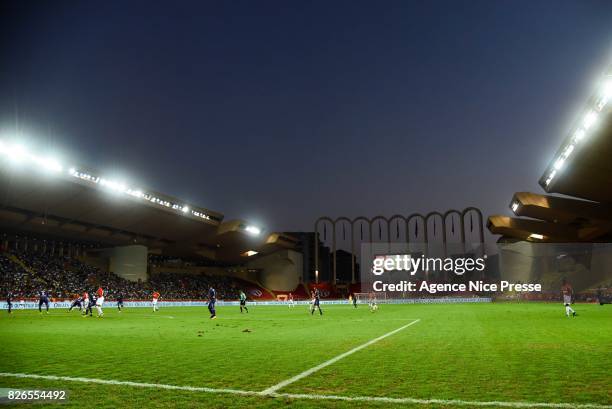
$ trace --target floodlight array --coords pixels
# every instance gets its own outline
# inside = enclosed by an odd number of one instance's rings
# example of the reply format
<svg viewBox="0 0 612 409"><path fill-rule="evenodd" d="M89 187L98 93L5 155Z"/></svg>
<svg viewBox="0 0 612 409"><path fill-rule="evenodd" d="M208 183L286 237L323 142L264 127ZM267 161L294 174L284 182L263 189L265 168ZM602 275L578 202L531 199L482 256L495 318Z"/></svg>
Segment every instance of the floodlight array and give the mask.
<svg viewBox="0 0 612 409"><path fill-rule="evenodd" d="M201 219L210 220L210 216L203 212L192 209L186 204L175 203L143 190L128 186L123 182L105 178L77 168L78 167L69 167L65 173L64 168L58 160L52 157L48 156L39 155L29 152L23 145L7 142L0 140L0 155L6 157L9 161L30 166L34 166L35 170L58 175L64 175L69 177L78 179L79 181L99 186L109 191L130 196L139 199L167 208L174 210L181 214L187 215L188 214Z"/></svg>
<svg viewBox="0 0 612 409"><path fill-rule="evenodd" d="M245 231L246 231L251 234L257 236L261 233L261 229L255 226L249 225L245 227Z"/></svg>
<svg viewBox="0 0 612 409"><path fill-rule="evenodd" d="M50 171L55 173L62 172L63 169L59 161L52 157L48 156L43 156L34 154L28 151L23 145L5 142L0 140L0 154L6 156L8 160L17 163L30 163L36 166L37 169L45 171Z"/></svg>
<svg viewBox="0 0 612 409"><path fill-rule="evenodd" d="M579 145L585 141L592 133L603 111L609 106L612 101L612 74L608 74L604 79L599 90L591 100L591 105L583 115L582 120L578 121L577 126L572 131L572 136L569 142L562 150L560 155L554 160L552 168L544 182L547 187L564 167L568 159Z"/></svg>

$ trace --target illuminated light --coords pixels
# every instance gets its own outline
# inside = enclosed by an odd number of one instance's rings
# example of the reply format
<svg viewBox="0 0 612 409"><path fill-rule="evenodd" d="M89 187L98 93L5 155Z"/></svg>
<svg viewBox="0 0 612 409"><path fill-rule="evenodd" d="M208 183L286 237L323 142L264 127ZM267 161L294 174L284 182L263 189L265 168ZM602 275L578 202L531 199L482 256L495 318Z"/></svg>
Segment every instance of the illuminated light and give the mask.
<svg viewBox="0 0 612 409"><path fill-rule="evenodd" d="M204 220L212 220L212 217L203 212L195 210L184 204L174 203L157 197L147 193L139 189L130 188L124 183L100 177L81 171L76 167L72 166L67 169L67 175L91 184L102 186L106 189L125 194L164 207L173 209L184 214L190 214ZM22 145L18 143L11 143L4 140L0 139L0 155L5 155L8 160L15 162L26 162L32 165L38 165L41 169L56 172L64 172L62 164L55 158L48 156L39 156L31 153ZM259 235L261 230L254 226L248 226L247 231L254 235Z"/></svg>
<svg viewBox="0 0 612 409"><path fill-rule="evenodd" d="M571 144L567 146L563 154L564 156L564 158L568 158L571 154L575 148L575 145Z"/></svg>
<svg viewBox="0 0 612 409"><path fill-rule="evenodd" d="M528 238L538 240L543 240L544 238L545 237L541 234L531 233Z"/></svg>
<svg viewBox="0 0 612 409"><path fill-rule="evenodd" d="M517 202L513 202L511 206L512 211L515 213L516 213L516 212L519 207L519 203Z"/></svg>
<svg viewBox="0 0 612 409"><path fill-rule="evenodd" d="M244 229L248 232L254 235L258 235L262 232L261 231L258 227L252 226L248 226Z"/></svg>
<svg viewBox="0 0 612 409"><path fill-rule="evenodd" d="M27 149L22 145L16 144L11 145L2 145L2 152L8 156L10 160L15 162L19 162L25 159L27 159L28 155Z"/></svg>
<svg viewBox="0 0 612 409"><path fill-rule="evenodd" d="M586 134L585 130L580 128L580 129L577 130L574 135L574 138L576 141L580 141L584 138Z"/></svg>
<svg viewBox="0 0 612 409"><path fill-rule="evenodd" d="M210 220L210 216L207 215L201 212L200 212L193 210L192 211L192 215L199 217L206 220Z"/></svg>
<svg viewBox="0 0 612 409"><path fill-rule="evenodd" d="M562 157L555 162L554 167L556 170L560 170L562 167L564 163L564 159Z"/></svg>
<svg viewBox="0 0 612 409"><path fill-rule="evenodd" d="M61 172L63 168L62 167L60 163L56 160L52 158L48 158L38 157L32 155L31 158L34 162L38 164L42 167L48 170L50 170L56 172Z"/></svg>
<svg viewBox="0 0 612 409"><path fill-rule="evenodd" d="M138 190L127 189L126 193L134 197L138 198L142 198L144 195L142 191Z"/></svg>
<svg viewBox="0 0 612 409"><path fill-rule="evenodd" d="M557 171L555 170L553 170L549 175L545 182L546 186L548 186L554 178L556 175Z"/></svg>
<svg viewBox="0 0 612 409"><path fill-rule="evenodd" d="M242 254L248 257L250 257L258 254L258 252L253 250L249 250Z"/></svg>
<svg viewBox="0 0 612 409"><path fill-rule="evenodd" d="M592 126L594 125L597 120L597 113L591 110L585 116L583 123L585 130L587 130Z"/></svg>
<svg viewBox="0 0 612 409"><path fill-rule="evenodd" d="M111 190L119 192L126 193L128 192L128 189L124 183L113 181L102 178L99 179L99 184L110 189Z"/></svg>

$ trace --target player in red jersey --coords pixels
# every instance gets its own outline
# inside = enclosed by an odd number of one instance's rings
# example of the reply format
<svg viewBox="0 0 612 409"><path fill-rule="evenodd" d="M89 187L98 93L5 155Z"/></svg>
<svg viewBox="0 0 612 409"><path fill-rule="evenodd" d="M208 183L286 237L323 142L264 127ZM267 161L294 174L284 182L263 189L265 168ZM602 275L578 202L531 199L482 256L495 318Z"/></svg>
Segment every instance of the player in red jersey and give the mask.
<svg viewBox="0 0 612 409"><path fill-rule="evenodd" d="M98 316L99 318L103 317L104 314L102 310L102 306L104 302L104 293L103 288L99 287L96 293L97 293L96 308L98 312Z"/></svg>
<svg viewBox="0 0 612 409"><path fill-rule="evenodd" d="M562 284L561 291L566 312L566 316L570 318L570 314L575 317L577 314L571 307L572 298L573 294L573 289L571 285L564 279Z"/></svg>
<svg viewBox="0 0 612 409"><path fill-rule="evenodd" d="M159 310L159 307L157 306L158 302L158 300L160 297L160 293L156 291L155 291L152 296L153 298L152 302L153 308L153 312L155 312Z"/></svg>

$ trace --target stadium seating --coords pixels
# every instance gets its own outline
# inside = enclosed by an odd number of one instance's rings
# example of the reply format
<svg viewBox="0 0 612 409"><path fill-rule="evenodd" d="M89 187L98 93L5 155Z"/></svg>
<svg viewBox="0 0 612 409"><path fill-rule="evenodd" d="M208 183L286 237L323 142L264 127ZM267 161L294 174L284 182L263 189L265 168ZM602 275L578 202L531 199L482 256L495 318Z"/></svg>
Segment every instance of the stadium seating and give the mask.
<svg viewBox="0 0 612 409"><path fill-rule="evenodd" d="M205 298L209 287L212 286L217 290L218 298L222 300L237 300L240 289L246 292L250 299L273 299L274 295L256 284L230 276L186 273L169 273L161 272L152 276L148 282L134 282L126 280L112 273L104 272L97 268L86 264L77 259L64 256L53 256L40 253L14 251L0 252L0 293L4 294L11 291L16 298L35 299L39 290L47 290L53 299L69 299L84 291L92 291L100 285L106 290L108 300L120 295L127 300L148 300L154 290L160 292L164 300L196 300Z"/></svg>

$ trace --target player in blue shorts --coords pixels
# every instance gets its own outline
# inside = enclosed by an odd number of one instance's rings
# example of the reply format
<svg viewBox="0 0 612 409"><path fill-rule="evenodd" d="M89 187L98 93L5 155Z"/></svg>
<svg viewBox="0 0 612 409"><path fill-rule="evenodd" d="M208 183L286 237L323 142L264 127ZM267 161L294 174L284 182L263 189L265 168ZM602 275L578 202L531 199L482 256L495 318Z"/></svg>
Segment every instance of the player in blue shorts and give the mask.
<svg viewBox="0 0 612 409"><path fill-rule="evenodd" d="M216 298L216 292L215 290L211 285L208 292L208 297L209 301L208 303L208 307L210 314L211 314L210 319L216 319L216 312L215 308Z"/></svg>
<svg viewBox="0 0 612 409"><path fill-rule="evenodd" d="M7 294L7 299L8 313L11 314L12 312L12 303L13 295L11 291L10 290Z"/></svg>
<svg viewBox="0 0 612 409"><path fill-rule="evenodd" d="M117 300L117 307L119 311L120 313L124 307L124 302L122 294L118 294L116 298Z"/></svg>
<svg viewBox="0 0 612 409"><path fill-rule="evenodd" d="M311 315L313 315L316 308L317 310L318 308L320 315L323 315L322 311L320 307L320 293L318 289L315 289L314 293L313 298L311 309Z"/></svg>
<svg viewBox="0 0 612 409"><path fill-rule="evenodd" d="M42 305L44 304L46 307L46 312L49 313L49 299L48 292L42 289L39 293L39 302L38 309L39 307L39 312L42 313Z"/></svg>
<svg viewBox="0 0 612 409"><path fill-rule="evenodd" d="M68 310L68 312L71 312L72 309L76 307L78 307L80 311L82 311L82 307L83 299L80 295L71 303L71 305Z"/></svg>

